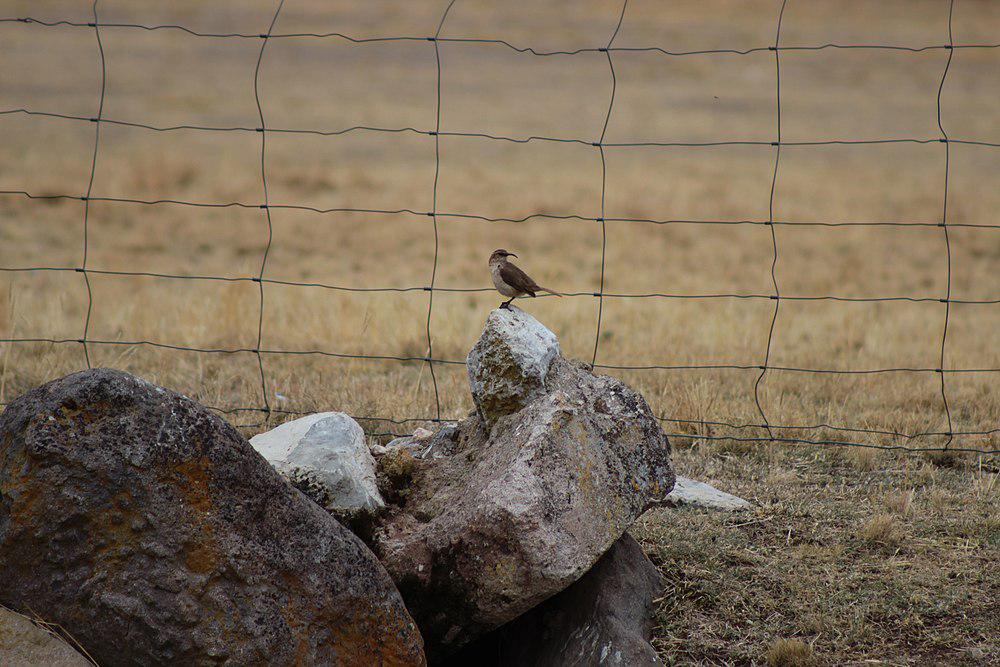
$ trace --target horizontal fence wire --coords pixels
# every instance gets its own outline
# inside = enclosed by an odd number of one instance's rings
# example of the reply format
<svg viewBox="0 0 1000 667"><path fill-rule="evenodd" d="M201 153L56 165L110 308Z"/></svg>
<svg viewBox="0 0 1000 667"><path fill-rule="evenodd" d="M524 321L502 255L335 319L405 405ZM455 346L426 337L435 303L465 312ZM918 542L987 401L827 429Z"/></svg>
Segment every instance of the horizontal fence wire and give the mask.
<svg viewBox="0 0 1000 667"><path fill-rule="evenodd" d="M339 359L427 364L433 382L436 414L403 418L356 414L356 420L390 426L388 431L371 430L372 435L398 436L409 434L392 427L414 424L451 422L457 418L443 418L434 365L465 366L465 360L434 358L432 329L434 292L493 293L490 287L440 287L435 284L439 257L438 220L445 219L516 223L537 220L596 223L602 231L600 282L594 291L563 293L567 297L597 298L598 314L592 365L596 369L631 371L759 371L753 392L761 420L757 423L661 416L659 421L697 430L667 433L668 437L702 440L866 448L904 452L964 452L994 455L1000 450L951 446L955 436L987 437L1000 433L1000 429L954 430L944 378L952 374L1000 373L1000 368L946 368L947 329L951 304L997 305L998 299L960 299L951 297L952 259L948 228L1000 229L1000 224L951 222L947 219L950 144L1000 149L1000 143L949 136L941 120L941 99L954 51L966 49L1000 49L1000 43L952 43L953 0L949 0L948 43L915 46L888 44L853 44L781 45L781 20L787 0L780 2L774 44L750 48L675 51L656 46L613 46L629 6L623 0L616 27L606 45L568 50L543 50L496 39L440 36L453 0L446 5L434 36L385 36L360 38L341 33L274 32L284 1L278 1L267 33L209 33L178 24L147 24L98 21L98 0L93 0L93 21L46 20L30 17L0 17L0 23L17 23L48 28L80 28L94 31L101 60L100 101L96 117L21 107L0 110L0 117L17 115L93 123L96 131L86 195L0 189L0 197L34 200L79 201L84 202L83 251L80 266L0 266L0 273L80 272L88 291L87 315L80 338L26 337L0 338L0 344L81 345L89 368L89 346L147 347L203 354L250 354L257 360L261 389L260 406L207 406L223 415L260 414L262 421L240 425L251 429L268 424L273 416L301 416L310 413L274 407L268 402L265 358L276 355L321 356ZM355 44L394 42L431 42L437 63L435 128L355 126L333 129L290 128L266 124L259 89L260 68L269 39L333 39ZM774 54L776 95L776 135L773 141L637 142L609 142L604 140L615 103L614 53L654 53L671 57L712 55L739 56L770 52ZM538 57L603 54L609 66L610 100L599 139L533 135L521 137L441 130L441 43L488 45ZM916 53L945 50L949 56L938 86L936 112L940 136L790 141L781 138L781 55L828 50L883 50ZM256 126L158 125L103 115L107 70L100 29L175 31L199 38L261 40L254 75L254 95L260 123ZM782 147L860 146L886 144L942 144L944 152L944 203L940 221L860 221L838 222L774 219L775 190ZM269 134L296 134L334 137L359 132L421 135L435 138L435 172L431 210L346 207L323 208L291 203L271 203L267 189L266 139ZM774 152L768 220L709 220L606 217L606 149L655 148L714 148L729 146L758 146ZM91 202L141 206L262 209L269 235L256 276L193 275L96 269L88 266L88 227ZM599 216L537 212L514 218L437 210L437 198L441 137L525 144L538 141L595 147L601 159L601 208ZM792 295L781 293L774 270L779 258L777 226L826 227L905 227L942 229L947 266L945 295L854 297L835 295ZM432 271L428 285L364 287L276 279L265 276L273 235L272 210L306 211L322 215L350 213L431 218L436 246ZM604 290L608 223L637 223L661 225L749 225L769 227L772 244L772 293L613 293ZM158 132L259 133L262 202L196 201L96 196L92 194L99 153L101 124ZM906 367L849 369L791 367L769 363L781 301L888 302L941 303L944 307L939 363L934 367ZM631 365L597 363L603 300L649 298L686 300L725 299L774 301L774 305L763 363ZM89 337L94 297L90 287L90 276L258 283L259 298L257 341L254 347L208 348L146 340L105 340ZM323 350L270 349L264 345L265 288L268 284L351 292L427 292L426 356L354 354ZM939 375L941 398L948 425L947 430L912 432L821 423L795 425L771 423L759 401L759 385L769 372L847 375L922 373ZM824 437L827 432L896 438L908 444L882 444ZM766 430L767 438L696 432L711 427ZM947 437L946 445L922 447L908 443L926 437ZM816 438L785 436L788 431L820 433Z"/></svg>
<svg viewBox="0 0 1000 667"><path fill-rule="evenodd" d="M153 200L102 196L88 197L84 195L41 193L33 193L21 190L0 190L0 196L14 196L37 200L73 200L145 205L173 205L200 208L218 208L269 209L305 211L321 214L350 213L381 215L407 215L421 217L431 217L433 212L411 209L389 209L346 207L323 208L293 204L266 204L235 201L221 202L206 202L172 199L159 199ZM755 225L764 226L779 225L809 227L943 227L937 222L901 221L866 221L836 222L785 220L715 220L608 217L602 221L628 223L712 225ZM450 218L489 222L503 222L518 223L539 219L558 221L574 221L602 222L601 218L572 214L533 213L518 217L501 217L459 212L437 212L437 218ZM980 223L949 223L949 227L1000 229L1000 224Z"/></svg>
<svg viewBox="0 0 1000 667"><path fill-rule="evenodd" d="M968 299L904 296L876 297L849 297L833 295L780 295L757 293L704 293L690 294L668 293L619 293L606 292L560 292L563 297L643 298L684 299L743 299L801 301L832 301L862 303L875 302L950 303L968 305L987 305L1000 303L1000 299ZM454 293L491 293L496 291L493 287L470 288L414 286L360 287L264 278L256 276L220 276L92 269L85 269L88 274L115 277L146 277L162 279L233 282L261 282L286 286L321 288L336 291L365 293L372 292L401 293L419 291L428 291ZM31 267L0 267L0 273L63 272L85 272L75 267L35 266ZM537 298L556 298L552 295L539 294Z"/></svg>
<svg viewBox="0 0 1000 667"><path fill-rule="evenodd" d="M543 50L515 45L505 40L498 39L428 36L387 36L360 38L337 32L315 33L298 32L294 33L272 33L266 36L273 39L294 38L327 38L338 39L356 44L401 41L438 41L444 43L467 43L490 44L507 48L516 52L540 56L575 55L585 53L601 53L607 51L656 52L669 56L680 56L718 54L745 55L775 50L774 46L762 46L745 49L717 49L682 51L672 51L656 46L628 47L586 47L570 50ZM933 50L1000 48L1000 43L949 44L913 46L882 44L845 44L828 43L819 45L783 45L777 50L798 51L815 51L829 49L861 49L892 50L918 53ZM167 30L177 30L195 37L249 39L265 38L264 34L244 33L216 33L200 31L176 24L147 24L116 22L105 22L100 25L106 28L128 28L148 31ZM93 23L65 20L44 20L31 17L1 17L0 22L18 22L50 27L64 26L82 28L93 27Z"/></svg>
<svg viewBox="0 0 1000 667"><path fill-rule="evenodd" d="M178 125L155 125L120 119L101 117L100 122L105 124L161 132L185 131L296 134L330 137L360 132L396 134L407 133L418 135L486 140L519 144L527 144L533 142L546 142L610 148L681 147L703 148L734 146L781 146L804 147L845 145L925 144L948 143L989 147L1000 147L1000 143L976 140L941 137L906 137L871 139L845 139L802 141L727 140L704 142L670 142L664 141L618 142L538 135L515 137L485 133L436 130L423 130L409 126L392 128L371 126L355 126L334 130L238 126ZM97 123L98 119L94 117L23 108L0 109L0 115L11 115L18 114Z"/></svg>

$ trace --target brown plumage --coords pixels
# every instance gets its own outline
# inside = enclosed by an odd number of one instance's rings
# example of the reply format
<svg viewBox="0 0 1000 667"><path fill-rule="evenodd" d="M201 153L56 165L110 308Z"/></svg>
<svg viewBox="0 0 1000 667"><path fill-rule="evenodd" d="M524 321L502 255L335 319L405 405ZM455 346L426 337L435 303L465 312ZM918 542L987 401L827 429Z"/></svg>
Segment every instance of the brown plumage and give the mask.
<svg viewBox="0 0 1000 667"><path fill-rule="evenodd" d="M522 270L506 258L516 255L503 249L497 249L490 256L489 265L494 285L503 296L510 297L507 301L501 304L500 308L508 308L511 302L517 297L527 295L534 297L540 292L546 292L561 297L559 293L539 285Z"/></svg>
<svg viewBox="0 0 1000 667"><path fill-rule="evenodd" d="M500 265L499 270L500 276L503 282L513 287L518 291L529 295L535 297L540 288L525 272L511 262L507 261Z"/></svg>

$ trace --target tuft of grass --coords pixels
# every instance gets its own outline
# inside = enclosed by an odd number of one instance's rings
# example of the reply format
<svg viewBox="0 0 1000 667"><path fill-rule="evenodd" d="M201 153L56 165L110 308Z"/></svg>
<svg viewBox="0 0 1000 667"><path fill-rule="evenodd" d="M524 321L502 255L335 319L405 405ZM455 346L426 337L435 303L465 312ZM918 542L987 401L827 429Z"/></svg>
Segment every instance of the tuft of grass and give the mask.
<svg viewBox="0 0 1000 667"><path fill-rule="evenodd" d="M929 488L934 486L937 480L937 469L927 461L921 467L914 472L914 479L921 485Z"/></svg>
<svg viewBox="0 0 1000 667"><path fill-rule="evenodd" d="M851 447L845 449L843 454L852 467L859 471L866 472L870 472L878 468L880 461L879 452L875 449L864 447Z"/></svg>
<svg viewBox="0 0 1000 667"><path fill-rule="evenodd" d="M952 503L954 495L951 491L945 488L935 487L928 492L927 497L930 504L933 508L939 511L946 511Z"/></svg>
<svg viewBox="0 0 1000 667"><path fill-rule="evenodd" d="M933 465L940 468L957 468L963 465L967 457L964 453L957 452L951 450L924 452L925 458Z"/></svg>
<svg viewBox="0 0 1000 667"><path fill-rule="evenodd" d="M798 477L794 469L781 466L774 466L769 470L765 481L770 486L787 486L797 483Z"/></svg>
<svg viewBox="0 0 1000 667"><path fill-rule="evenodd" d="M836 620L821 611L807 613L802 619L800 626L804 632L814 635L820 635L827 632L836 627Z"/></svg>
<svg viewBox="0 0 1000 667"><path fill-rule="evenodd" d="M877 514L867 521L859 531L858 536L865 544L894 548L902 542L903 531L899 522L894 516L887 514Z"/></svg>
<svg viewBox="0 0 1000 667"><path fill-rule="evenodd" d="M1000 479L1000 475L996 474L984 474L978 476L973 479L970 485L970 493L978 500L984 500L1000 492L1000 484L997 483Z"/></svg>
<svg viewBox="0 0 1000 667"><path fill-rule="evenodd" d="M715 441L711 446L718 455L750 456L759 454L761 450L757 443L726 439Z"/></svg>
<svg viewBox="0 0 1000 667"><path fill-rule="evenodd" d="M913 512L913 503L915 496L915 492L913 489L897 491L888 493L884 498L884 505L890 511L898 515L905 517L909 515Z"/></svg>
<svg viewBox="0 0 1000 667"><path fill-rule="evenodd" d="M798 639L777 639L769 648L766 655L766 664L770 667L812 667L820 664L812 648L809 644Z"/></svg>

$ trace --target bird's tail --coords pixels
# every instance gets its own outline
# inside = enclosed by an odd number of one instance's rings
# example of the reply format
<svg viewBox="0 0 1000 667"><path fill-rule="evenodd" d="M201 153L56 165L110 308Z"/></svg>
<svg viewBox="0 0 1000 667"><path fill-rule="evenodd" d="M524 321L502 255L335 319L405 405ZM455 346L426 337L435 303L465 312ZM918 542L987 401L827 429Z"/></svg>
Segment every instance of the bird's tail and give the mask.
<svg viewBox="0 0 1000 667"><path fill-rule="evenodd" d="M557 297L561 297L564 295L560 293L545 287L540 287L539 286L538 291L548 293Z"/></svg>

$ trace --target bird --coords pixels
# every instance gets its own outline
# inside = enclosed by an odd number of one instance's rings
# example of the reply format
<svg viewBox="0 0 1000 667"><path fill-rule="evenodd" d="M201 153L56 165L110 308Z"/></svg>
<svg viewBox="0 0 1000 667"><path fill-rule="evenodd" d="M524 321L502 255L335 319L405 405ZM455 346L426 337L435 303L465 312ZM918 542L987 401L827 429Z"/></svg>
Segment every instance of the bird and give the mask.
<svg viewBox="0 0 1000 667"><path fill-rule="evenodd" d="M510 256L517 257L517 255L501 248L494 251L489 257L489 267L494 285L498 292L509 299L501 304L499 308L508 310L512 301L519 296L529 295L535 298L538 292L545 292L561 298L562 294L548 288L540 286L529 276L525 272L508 260Z"/></svg>

